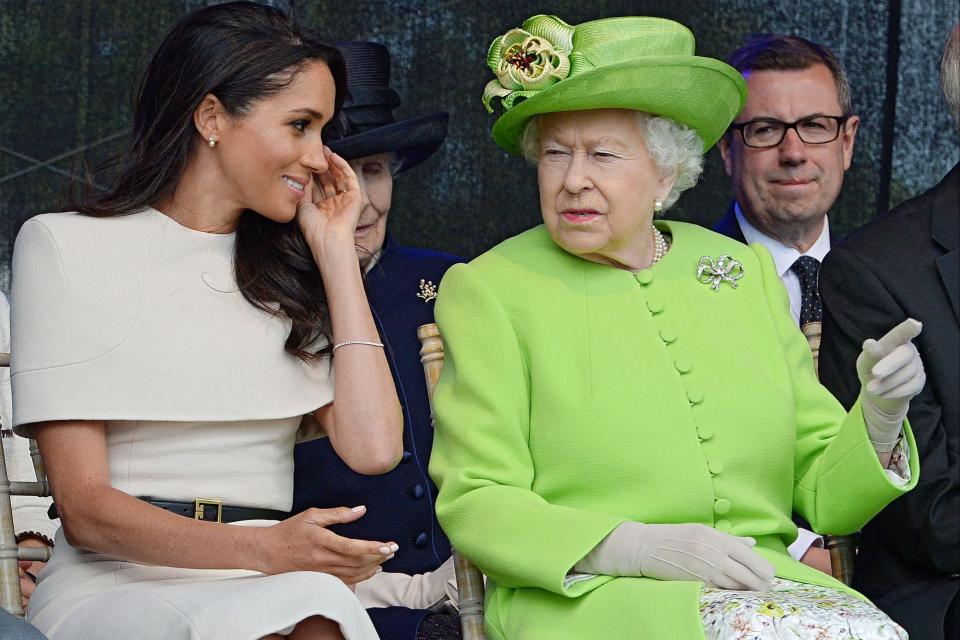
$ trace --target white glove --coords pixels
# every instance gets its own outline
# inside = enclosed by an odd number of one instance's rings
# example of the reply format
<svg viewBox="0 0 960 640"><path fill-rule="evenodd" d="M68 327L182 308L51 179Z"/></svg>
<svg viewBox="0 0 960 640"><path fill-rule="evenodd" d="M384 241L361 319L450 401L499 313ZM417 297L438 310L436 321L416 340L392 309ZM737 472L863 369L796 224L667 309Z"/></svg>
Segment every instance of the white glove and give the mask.
<svg viewBox="0 0 960 640"><path fill-rule="evenodd" d="M416 609L426 609L448 597L451 592L456 603L456 581L452 556L434 571L415 575L400 573L382 572L355 585L355 594L366 608L374 608L400 606Z"/></svg>
<svg viewBox="0 0 960 640"><path fill-rule="evenodd" d="M877 451L883 453L891 451L899 438L910 400L923 389L926 378L921 358L912 340L920 334L923 324L913 319L907 319L878 340L868 339L863 343L862 352L855 363L861 386L861 405L870 440Z"/></svg>
<svg viewBox="0 0 960 640"><path fill-rule="evenodd" d="M643 524L635 522L626 522L621 524L574 567L575 571L598 575L646 577L662 580L702 581L706 585L722 589L767 591L775 574L773 566L751 548L757 543L753 538L731 536L703 524Z"/></svg>

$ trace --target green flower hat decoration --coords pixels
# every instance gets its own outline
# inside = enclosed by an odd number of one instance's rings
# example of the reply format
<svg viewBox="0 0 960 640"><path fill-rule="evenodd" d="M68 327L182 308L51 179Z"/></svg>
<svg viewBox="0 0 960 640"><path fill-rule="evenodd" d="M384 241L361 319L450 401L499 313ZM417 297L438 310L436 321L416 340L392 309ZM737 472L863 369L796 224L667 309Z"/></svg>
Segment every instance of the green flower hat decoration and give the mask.
<svg viewBox="0 0 960 640"><path fill-rule="evenodd" d="M526 20L520 29L513 29L493 41L488 51L487 64L496 76L483 90L483 104L490 113L498 99L503 110L492 129L493 140L509 153L520 155L520 140L527 122L534 116L545 113L613 108L630 109L670 118L695 130L708 150L723 134L746 100L746 84L740 73L722 61L695 55L695 40L689 29L675 21L651 17L617 17L570 25L555 16L537 15Z"/></svg>
<svg viewBox="0 0 960 640"><path fill-rule="evenodd" d="M487 64L497 77L486 85L483 95L483 102L489 114L493 112L491 101L499 97L505 109L512 108L516 101L524 99L568 76L570 71L569 55L573 47L574 28L555 16L537 15L526 20L520 29L512 29L492 42L487 55Z"/></svg>

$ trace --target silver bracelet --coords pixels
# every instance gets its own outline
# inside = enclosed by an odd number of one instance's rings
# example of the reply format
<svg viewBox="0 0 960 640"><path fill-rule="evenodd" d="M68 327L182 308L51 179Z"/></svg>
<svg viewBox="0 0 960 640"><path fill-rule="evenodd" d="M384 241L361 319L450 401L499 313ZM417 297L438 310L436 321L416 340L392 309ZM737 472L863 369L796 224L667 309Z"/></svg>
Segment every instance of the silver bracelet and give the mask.
<svg viewBox="0 0 960 640"><path fill-rule="evenodd" d="M337 349L344 346L353 345L364 345L382 348L385 346L381 343L372 341L360 340L349 340L334 344L332 349L331 354L335 353Z"/></svg>

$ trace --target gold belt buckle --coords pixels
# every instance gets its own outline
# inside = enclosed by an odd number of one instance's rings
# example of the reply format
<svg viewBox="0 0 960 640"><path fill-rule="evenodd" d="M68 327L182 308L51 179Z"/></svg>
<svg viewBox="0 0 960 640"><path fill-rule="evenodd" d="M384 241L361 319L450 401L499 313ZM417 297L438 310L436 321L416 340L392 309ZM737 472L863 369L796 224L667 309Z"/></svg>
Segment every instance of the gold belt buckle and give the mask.
<svg viewBox="0 0 960 640"><path fill-rule="evenodd" d="M217 499L198 498L194 500L195 506L195 510L194 519L200 520L204 520L205 507L216 507L216 522L219 523L222 521L222 501Z"/></svg>

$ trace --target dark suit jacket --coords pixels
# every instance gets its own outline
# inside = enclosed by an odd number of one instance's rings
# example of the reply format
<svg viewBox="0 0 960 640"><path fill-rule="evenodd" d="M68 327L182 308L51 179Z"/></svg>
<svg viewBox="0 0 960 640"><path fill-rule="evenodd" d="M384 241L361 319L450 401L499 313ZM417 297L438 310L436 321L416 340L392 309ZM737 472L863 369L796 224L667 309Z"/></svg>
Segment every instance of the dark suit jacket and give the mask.
<svg viewBox="0 0 960 640"><path fill-rule="evenodd" d="M746 240L737 220L735 212L735 201L731 201L727 211L723 217L712 227L712 230L722 235L729 237L746 245Z"/></svg>
<svg viewBox="0 0 960 640"><path fill-rule="evenodd" d="M397 542L401 548L393 559L382 564L385 571L413 574L433 571L451 555L450 543L437 522L434 507L437 489L426 471L434 437L423 371L420 361L417 327L433 321L434 301L419 298L421 279L438 287L445 271L461 259L446 254L400 246L388 238L379 260L366 276L365 285L374 318L380 333L404 415L403 452L401 461L395 469L383 475L367 476L353 472L337 455L326 437L296 445L293 514L308 508L366 505L367 515L353 523L330 526L331 530L346 537ZM422 619L428 612L392 607L368 610L382 638L412 640Z"/></svg>
<svg viewBox="0 0 960 640"><path fill-rule="evenodd" d="M848 409L861 391L854 365L865 338L878 338L909 316L924 322L923 332L916 341L927 372L927 385L911 403L908 415L916 439L921 469L918 486L911 492L891 504L863 529L853 584L907 629L912 638L943 638L943 616L960 589L960 355L960 311L957 304L960 293L960 164L933 189L901 205L856 232L828 254L820 273L820 290L825 312L820 357L820 379Z"/></svg>
<svg viewBox="0 0 960 640"><path fill-rule="evenodd" d="M735 201L732 201L723 217L712 227L713 231L731 238L740 242L746 244L746 240L737 220L735 212ZM831 247L836 238L831 229L830 233Z"/></svg>

